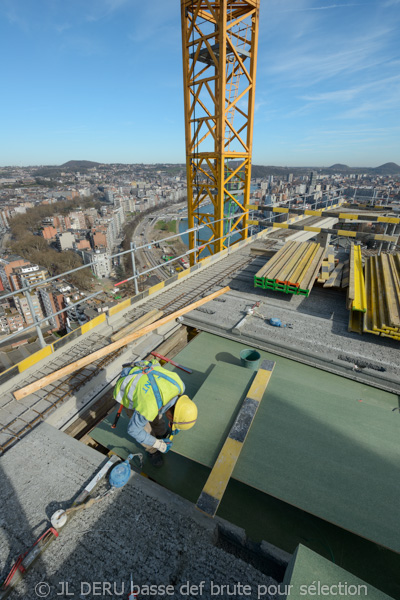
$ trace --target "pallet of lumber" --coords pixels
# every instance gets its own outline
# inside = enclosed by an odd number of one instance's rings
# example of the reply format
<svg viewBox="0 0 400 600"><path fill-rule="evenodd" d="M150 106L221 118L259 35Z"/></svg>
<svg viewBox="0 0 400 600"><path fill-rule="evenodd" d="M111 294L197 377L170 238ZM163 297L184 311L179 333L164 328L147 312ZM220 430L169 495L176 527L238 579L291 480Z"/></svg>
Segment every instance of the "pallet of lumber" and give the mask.
<svg viewBox="0 0 400 600"><path fill-rule="evenodd" d="M254 287L276 291L280 291L289 294L308 296L314 283L322 261L324 250L319 244L312 242L287 242L256 274L254 278Z"/></svg>

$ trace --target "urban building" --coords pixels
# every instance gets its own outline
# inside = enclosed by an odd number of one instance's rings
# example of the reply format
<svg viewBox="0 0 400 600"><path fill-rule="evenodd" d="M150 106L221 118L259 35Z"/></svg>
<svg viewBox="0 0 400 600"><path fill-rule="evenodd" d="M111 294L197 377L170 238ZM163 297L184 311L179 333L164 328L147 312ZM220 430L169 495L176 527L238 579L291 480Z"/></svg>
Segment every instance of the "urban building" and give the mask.
<svg viewBox="0 0 400 600"><path fill-rule="evenodd" d="M69 214L70 224L70 228L75 230L78 229L85 229L86 226L85 215L83 211L79 211L77 212L70 212Z"/></svg>
<svg viewBox="0 0 400 600"><path fill-rule="evenodd" d="M64 232L66 233L59 234L57 235L56 242L58 250L61 251L71 249L74 247L75 240L75 236L73 233L69 232Z"/></svg>
<svg viewBox="0 0 400 600"><path fill-rule="evenodd" d="M83 258L84 264L88 264L92 263L92 271L95 276L99 278L105 278L110 276L112 269L112 264L111 260L110 255L107 251L103 251L99 250L91 251L84 250L79 252Z"/></svg>
<svg viewBox="0 0 400 600"><path fill-rule="evenodd" d="M30 286L34 285L40 282L45 280L49 275L48 271L40 266L28 263L27 265L15 267L10 274L9 277L10 282L12 291L16 291L22 288L26 284Z"/></svg>
<svg viewBox="0 0 400 600"><path fill-rule="evenodd" d="M42 235L44 239L48 240L52 240L56 238L57 234L57 230L55 227L51 226L45 226L42 231Z"/></svg>
<svg viewBox="0 0 400 600"><path fill-rule="evenodd" d="M10 255L0 258L0 278L3 284L4 289L10 291L15 291L11 286L10 274L11 274L14 268L26 265L30 265L30 263L24 259L17 255Z"/></svg>
<svg viewBox="0 0 400 600"><path fill-rule="evenodd" d="M21 293L22 294L16 294L13 298L16 309L27 325L32 325L34 322L34 320L28 300L25 295ZM42 310L37 293L34 292L29 294L31 301L37 320L43 319L43 314Z"/></svg>
<svg viewBox="0 0 400 600"><path fill-rule="evenodd" d="M45 317L49 317L48 321L51 327L57 330L62 330L66 328L67 320L66 312L56 315L55 313L62 310L65 306L64 295L58 288L53 285L49 285L38 288L37 292L39 297L43 313Z"/></svg>

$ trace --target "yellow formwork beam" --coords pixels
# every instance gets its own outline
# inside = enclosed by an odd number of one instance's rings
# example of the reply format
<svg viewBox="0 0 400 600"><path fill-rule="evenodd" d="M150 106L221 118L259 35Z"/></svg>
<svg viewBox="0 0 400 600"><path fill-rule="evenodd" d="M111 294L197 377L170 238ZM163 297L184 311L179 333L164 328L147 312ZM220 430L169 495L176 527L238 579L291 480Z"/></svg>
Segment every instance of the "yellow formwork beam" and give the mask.
<svg viewBox="0 0 400 600"><path fill-rule="evenodd" d="M268 277L272 279L276 277L275 276L286 262L291 254L294 247L295 242L288 242L257 272L256 277Z"/></svg>
<svg viewBox="0 0 400 600"><path fill-rule="evenodd" d="M263 277L289 282L302 288L310 289L315 279L314 272L319 268L322 258L323 248L320 252L320 245L313 242L292 242L286 243L257 273L256 277Z"/></svg>
<svg viewBox="0 0 400 600"><path fill-rule="evenodd" d="M365 275L365 280L367 299L367 311L364 318L363 331L400 341L400 288L399 284L400 270L400 266L399 255L394 255L383 253L379 256L370 256L366 264Z"/></svg>
<svg viewBox="0 0 400 600"><path fill-rule="evenodd" d="M273 372L275 362L267 360L263 360L248 393L241 407L233 425L202 491L196 503L196 507L203 512L212 517L216 514L217 510L241 452L245 441Z"/></svg>
<svg viewBox="0 0 400 600"><path fill-rule="evenodd" d="M354 297L352 305L352 310L364 312L367 310L366 295L364 278L362 262L361 247L359 246L354 246L353 261L354 283Z"/></svg>
<svg viewBox="0 0 400 600"><path fill-rule="evenodd" d="M311 243L307 243L302 253L303 254L296 263L293 270L287 278L287 280L297 284L301 284L301 282L309 269L314 257L318 250L320 244Z"/></svg>
<svg viewBox="0 0 400 600"><path fill-rule="evenodd" d="M395 262L393 256L389 254L382 254L380 255L385 297L386 298L388 322L385 324L387 328L398 328L400 325L400 293L399 274L397 271Z"/></svg>
<svg viewBox="0 0 400 600"><path fill-rule="evenodd" d="M282 265L280 270L276 275L276 279L283 281L290 281L294 283L296 282L290 278L296 265L301 260L305 250L305 246L294 243L292 243L290 254L287 259Z"/></svg>

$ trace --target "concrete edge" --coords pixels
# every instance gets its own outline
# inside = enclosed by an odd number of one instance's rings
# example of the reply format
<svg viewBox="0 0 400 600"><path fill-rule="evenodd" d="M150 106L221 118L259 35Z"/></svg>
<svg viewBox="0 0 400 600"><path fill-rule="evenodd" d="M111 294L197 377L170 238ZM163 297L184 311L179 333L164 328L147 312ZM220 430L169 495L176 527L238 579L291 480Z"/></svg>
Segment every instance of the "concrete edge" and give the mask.
<svg viewBox="0 0 400 600"><path fill-rule="evenodd" d="M390 393L400 395L400 381L395 379L385 378L387 385L376 379L385 379L382 374L371 369L363 369L362 374L358 371L357 377L354 373L352 364L336 359L325 360L322 358L308 353L303 350L301 356L296 352L296 348L278 344L266 343L263 339L253 335L250 342L245 336L238 337L224 330L206 324L184 316L182 319L183 324L206 332L238 342L242 342L257 348L297 362L329 372L333 374L339 375L360 383L386 391Z"/></svg>

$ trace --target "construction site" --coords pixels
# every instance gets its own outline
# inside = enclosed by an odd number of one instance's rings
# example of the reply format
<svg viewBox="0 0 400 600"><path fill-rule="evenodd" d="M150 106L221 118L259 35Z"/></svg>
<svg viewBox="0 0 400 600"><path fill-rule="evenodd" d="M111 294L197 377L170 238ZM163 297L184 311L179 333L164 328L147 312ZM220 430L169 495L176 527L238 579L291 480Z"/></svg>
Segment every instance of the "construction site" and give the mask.
<svg viewBox="0 0 400 600"><path fill-rule="evenodd" d="M348 206L338 193L319 210L269 208L269 213L286 214L286 222L264 222L265 206L250 204L251 156L260 0L181 0L188 188L189 268L123 301L0 374L0 517L0 598L244 598L343 598L400 599L400 456L399 443L400 421L400 222L391 207ZM184 393L195 403L198 412L195 424L175 437L161 467L155 466L145 448L128 433L131 417L114 398L113 390L123 368L154 359L184 382ZM376 249L367 250L360 226L371 222ZM249 236L250 226L259 228Z"/></svg>

